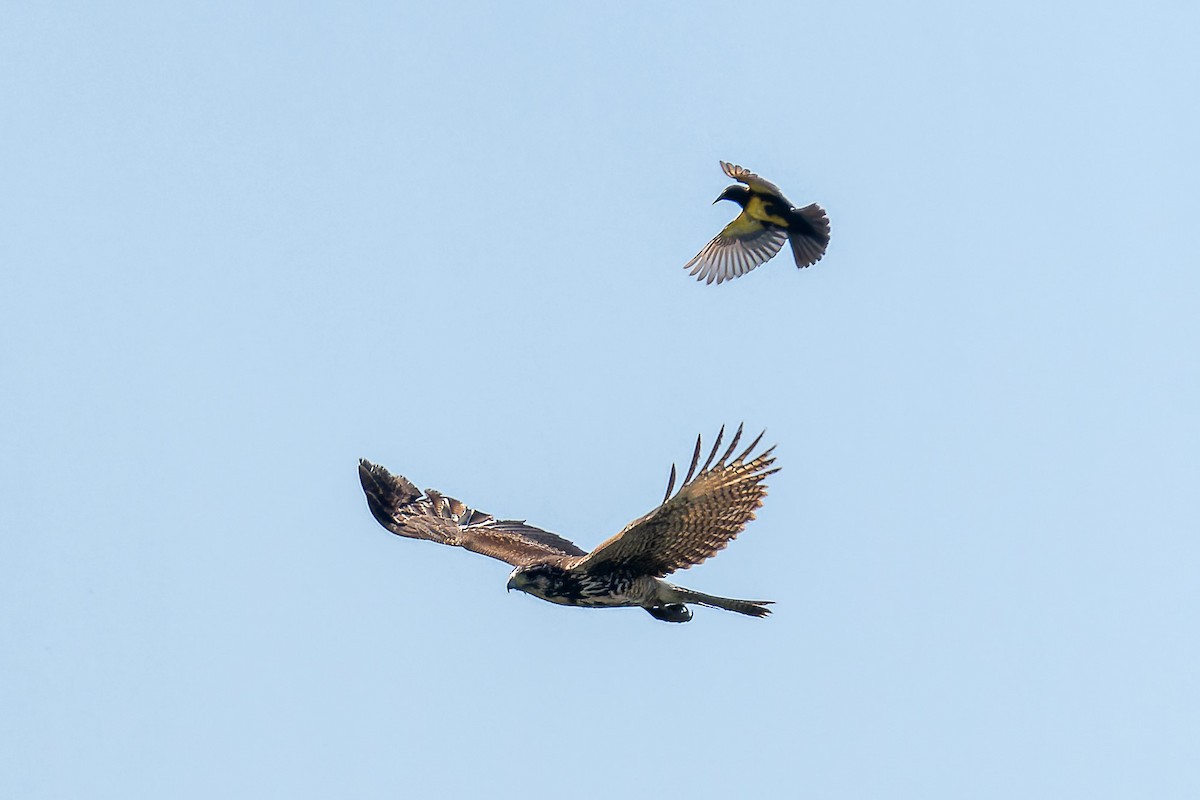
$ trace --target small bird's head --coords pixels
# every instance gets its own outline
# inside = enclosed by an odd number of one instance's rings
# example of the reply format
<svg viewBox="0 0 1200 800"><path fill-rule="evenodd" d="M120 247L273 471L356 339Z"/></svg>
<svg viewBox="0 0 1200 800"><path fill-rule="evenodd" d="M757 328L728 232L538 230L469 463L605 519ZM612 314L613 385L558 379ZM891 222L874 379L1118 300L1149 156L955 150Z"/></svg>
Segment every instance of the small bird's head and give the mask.
<svg viewBox="0 0 1200 800"><path fill-rule="evenodd" d="M750 197L750 191L748 187L740 185L731 185L724 190L721 194L714 202L714 204L723 200L729 200L734 202L744 208Z"/></svg>

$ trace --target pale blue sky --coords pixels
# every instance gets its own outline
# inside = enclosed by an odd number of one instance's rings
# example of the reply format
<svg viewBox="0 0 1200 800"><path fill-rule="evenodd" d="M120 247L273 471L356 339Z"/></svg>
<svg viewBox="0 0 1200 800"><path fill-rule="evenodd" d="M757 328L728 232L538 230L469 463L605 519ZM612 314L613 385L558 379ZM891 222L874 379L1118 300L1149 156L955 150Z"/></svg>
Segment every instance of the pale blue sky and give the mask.
<svg viewBox="0 0 1200 800"><path fill-rule="evenodd" d="M1200 324L1197 5L1186 2L1112 3L563 4L210 4L202 8L44 3L6 9L0 29L0 367L0 483L0 796L16 798L405 797L635 797L1012 798L1200 797L1200 541ZM570 610L504 591L505 564L387 535L368 515L354 472L362 456L501 516L524 518L590 547L659 502L671 462L687 459L695 435L742 421L777 443L780 466L758 520L719 558L676 577L701 591L778 601L767 621L700 608L690 625L663 625L639 610ZM822 202L834 226L826 260L801 273L783 257L726 286L698 285L680 268L736 211L711 202L727 183L717 159L737 161L776 181L795 203Z"/></svg>

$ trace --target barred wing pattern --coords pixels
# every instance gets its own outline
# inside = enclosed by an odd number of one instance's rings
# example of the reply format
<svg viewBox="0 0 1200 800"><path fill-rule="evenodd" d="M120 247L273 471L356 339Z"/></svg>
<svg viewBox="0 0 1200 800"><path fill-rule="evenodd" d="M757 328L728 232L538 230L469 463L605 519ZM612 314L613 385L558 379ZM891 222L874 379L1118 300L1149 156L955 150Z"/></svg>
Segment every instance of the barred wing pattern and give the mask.
<svg viewBox="0 0 1200 800"><path fill-rule="evenodd" d="M719 161L721 168L728 177L745 184L753 191L772 194L787 202L789 206L793 205L782 195L781 190L774 184L740 165Z"/></svg>
<svg viewBox="0 0 1200 800"><path fill-rule="evenodd" d="M703 466L696 472L702 450L699 436L688 472L678 492L671 496L677 474L673 465L664 502L655 510L635 521L574 564L578 568L593 571L609 569L663 577L675 571L699 564L726 547L754 517L766 494L765 478L779 470L773 467L772 447L747 460L762 439L762 433L739 455L730 460L742 436L740 425L727 449L716 459L725 432L722 428Z"/></svg>
<svg viewBox="0 0 1200 800"><path fill-rule="evenodd" d="M787 240L787 233L777 228L764 226L743 211L731 222L690 261L683 266L693 275L709 284L718 283L738 277L754 269L775 256Z"/></svg>
<svg viewBox="0 0 1200 800"><path fill-rule="evenodd" d="M384 528L400 536L427 540L450 546L457 546L519 566L585 555L584 551L568 540L517 520L498 520L488 514L470 508L460 501L432 490L422 493L408 480L366 460L359 460L359 476L371 513Z"/></svg>

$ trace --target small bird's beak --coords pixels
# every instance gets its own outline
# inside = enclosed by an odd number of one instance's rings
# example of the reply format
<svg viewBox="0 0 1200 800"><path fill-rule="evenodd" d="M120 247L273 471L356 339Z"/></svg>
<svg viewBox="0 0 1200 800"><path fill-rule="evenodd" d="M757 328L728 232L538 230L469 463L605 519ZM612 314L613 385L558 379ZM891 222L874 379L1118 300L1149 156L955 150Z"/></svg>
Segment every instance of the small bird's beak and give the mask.
<svg viewBox="0 0 1200 800"><path fill-rule="evenodd" d="M724 199L724 196L722 195L712 202L715 204L719 202Z"/></svg>

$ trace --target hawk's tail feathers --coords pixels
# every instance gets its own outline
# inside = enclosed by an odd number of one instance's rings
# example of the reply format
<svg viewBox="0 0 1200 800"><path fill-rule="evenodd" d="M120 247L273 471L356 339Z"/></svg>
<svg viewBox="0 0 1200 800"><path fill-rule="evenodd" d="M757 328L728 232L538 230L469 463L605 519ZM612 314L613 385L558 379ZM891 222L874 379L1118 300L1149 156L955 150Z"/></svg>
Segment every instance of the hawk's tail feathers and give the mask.
<svg viewBox="0 0 1200 800"><path fill-rule="evenodd" d="M803 268L813 265L823 257L830 239L830 224L825 210L819 205L815 203L795 211L812 230L808 231L799 230L794 224L788 234L797 268Z"/></svg>
<svg viewBox="0 0 1200 800"><path fill-rule="evenodd" d="M676 591L679 602L688 603L695 603L705 606L722 609L760 618L771 614L771 610L767 606L771 605L774 601L744 600L719 597L680 587L674 587Z"/></svg>

